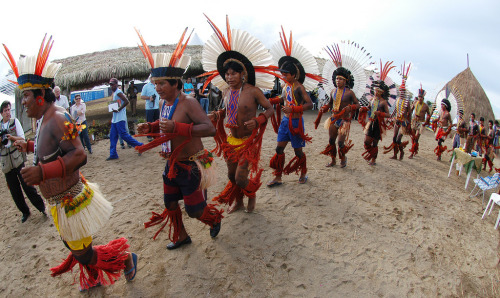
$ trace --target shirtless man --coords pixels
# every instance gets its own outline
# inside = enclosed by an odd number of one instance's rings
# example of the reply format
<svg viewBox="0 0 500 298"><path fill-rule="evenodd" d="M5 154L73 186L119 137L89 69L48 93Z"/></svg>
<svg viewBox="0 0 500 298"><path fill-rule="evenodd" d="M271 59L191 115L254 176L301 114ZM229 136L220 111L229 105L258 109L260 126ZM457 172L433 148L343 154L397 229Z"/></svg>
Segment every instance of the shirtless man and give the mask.
<svg viewBox="0 0 500 298"><path fill-rule="evenodd" d="M447 99L443 99L441 103L441 111L438 120L436 120L438 125L438 130L437 130L435 139L438 141L438 145L434 151L436 153L438 162L441 159L441 155L447 148L446 146L442 146L443 141L444 142L451 130L452 121L450 113L451 108L451 104Z"/></svg>
<svg viewBox="0 0 500 298"><path fill-rule="evenodd" d="M260 157L260 147L263 131L258 132L274 112L272 106L259 88L245 82L245 72L243 67L239 62L229 61L223 66L223 76L229 87L223 94L225 109L209 114L212 121L216 121L225 115L227 122L225 126L230 128L230 133L227 137L227 143L222 144L227 165L229 182L221 194L213 199L222 203L227 203L231 205L227 213L231 213L244 207L243 195L248 196L247 212L253 212L256 202L256 192L261 185L260 178L262 171L257 168ZM264 108L265 112L255 117L258 105ZM256 173L255 177L251 179L247 178L251 172Z"/></svg>
<svg viewBox="0 0 500 298"><path fill-rule="evenodd" d="M425 127L429 122L431 116L429 107L424 101L424 97L426 93L422 88L419 90L419 94L417 100L415 100L412 106L412 110L414 111L414 115L411 126L412 128L412 148L410 149L411 155L407 158L411 159L418 153L419 141L420 136L425 129Z"/></svg>
<svg viewBox="0 0 500 298"><path fill-rule="evenodd" d="M349 80L352 78L351 72L343 67L339 67L334 72L336 89L331 91L329 103L320 109L324 113L330 109L332 110L332 114L325 127L328 126L329 134L329 144L322 153L323 154L331 157L331 162L326 165L327 168L336 165L336 153L337 155L336 141L338 144L338 154L341 161L341 168L347 167L347 159L346 154L352 146L347 140L349 133L352 116L359 107L359 102L351 88L353 87L354 83Z"/></svg>
<svg viewBox="0 0 500 298"><path fill-rule="evenodd" d="M468 131L466 145L466 151L467 153L471 153L471 151L475 149L474 148L475 143L479 136L479 126L475 120L475 113L471 113L470 118Z"/></svg>
<svg viewBox="0 0 500 298"><path fill-rule="evenodd" d="M282 184L282 175L284 166L285 156L284 151L288 143L291 142L296 157L289 162L285 169L284 173L289 174L294 171L300 171L299 183L302 184L307 181L307 175L306 158L302 148L305 147L306 140L311 140L308 136L304 135L304 129L302 113L303 111L311 109L313 105L311 100L304 87L297 79L297 67L291 62L285 62L280 68L286 84L279 102L271 102L274 104L283 103L282 109L285 115L281 122L278 133L278 139L275 156L270 160L270 165L274 170L275 178L266 185L270 187ZM293 122L291 131L289 121Z"/></svg>
<svg viewBox="0 0 500 298"><path fill-rule="evenodd" d="M368 164L372 166L376 165L376 159L378 155L378 142L382 139L384 118L390 117L387 99L389 95L389 87L381 80L374 82L375 96L371 102L368 114L369 121L365 128L365 139L364 143L365 151L362 155L368 163Z"/></svg>
<svg viewBox="0 0 500 298"><path fill-rule="evenodd" d="M145 123L138 126L138 132L157 139L143 146L135 147L140 152L162 145L162 150L160 155L167 159L163 175L164 203L166 207L161 215L154 212L149 222L145 223L146 227L154 226L166 221L154 237L155 238L165 225L169 223L169 238L171 242L166 247L169 251L191 243L191 239L183 225L182 214L178 201L183 199L186 212L192 218L196 218L210 227L210 234L213 239L217 236L221 228L222 210L217 210L213 204L206 204L206 190L212 183L215 177L212 154L204 148L201 138L215 135L215 129L195 98L182 92L183 86L181 78L189 64L191 57L183 55L185 47L189 40L189 36L182 46L187 27L173 54L158 53L153 55L170 55L170 62L163 59L157 59L149 52L148 47L141 35L137 32L143 45L141 49L151 69L151 78L154 82L156 91L161 99L160 106L160 119L154 122Z"/></svg>
<svg viewBox="0 0 500 298"><path fill-rule="evenodd" d="M125 238L113 240L106 245L92 246L92 236L108 221L113 208L95 185L86 181L78 169L86 164L87 158L78 135L81 129L64 108L55 105L56 96L50 87L61 65L47 62L53 42L51 37L46 45L44 37L38 56L32 57L21 57L17 65L6 46L6 51L10 60L9 62L17 79L19 87L22 92L22 103L28 117L37 119L35 141L16 140L14 145L24 152L34 152L33 166L24 167L20 172L27 185L39 185L40 191L47 201L55 225L65 246L71 251L61 265L51 268L53 277L69 271L78 263L80 267L80 285L82 291L95 286L113 283L124 269L127 281L133 280L136 274L137 262L137 255L127 251L129 247Z"/></svg>
<svg viewBox="0 0 500 298"><path fill-rule="evenodd" d="M406 97L405 81L404 80L400 87L400 95L395 105L396 107L396 116L394 128L393 140L392 144L388 147L384 147L385 150L384 153L388 153L392 148L394 151L394 156L390 159L397 159L398 151L400 154L399 160L402 160L404 156L404 149L408 143L408 141L403 143L402 140L403 135L411 135L411 126L410 128L412 110L409 101Z"/></svg>
<svg viewBox="0 0 500 298"><path fill-rule="evenodd" d="M88 281L80 285L81 291L107 282L97 273L101 271L112 273L116 276L122 269L126 270L126 280L132 280L135 276L137 260L137 255L125 251L129 247L124 238L111 241L108 245L92 246L92 234L98 228L103 225L110 215L112 209L111 205L93 185L85 181L81 175L79 168L86 164L87 158L78 136L78 132L71 129L67 125L71 119L65 109L54 104L55 96L50 88L44 89L24 90L22 102L29 117L37 119L37 126L35 142L16 141L16 145L24 151L35 153L34 165L23 168L21 173L25 182L29 185L39 185L39 189L47 201L56 226L66 247L71 251L66 262L76 261L86 269L80 271L80 276L84 276L86 271L93 273L87 276ZM53 277L70 270L62 266L51 268ZM73 202L70 209L80 211L65 212L66 201L62 198L73 197ZM106 217L99 214L89 219L88 215L97 212L106 213ZM86 216L78 220L79 215L88 209ZM111 248L121 242L121 249L117 250ZM109 210L99 211L102 205L107 206ZM38 104L39 98L43 98L43 105ZM73 223L69 223L67 218L71 217ZM114 270L104 269L113 266Z"/></svg>

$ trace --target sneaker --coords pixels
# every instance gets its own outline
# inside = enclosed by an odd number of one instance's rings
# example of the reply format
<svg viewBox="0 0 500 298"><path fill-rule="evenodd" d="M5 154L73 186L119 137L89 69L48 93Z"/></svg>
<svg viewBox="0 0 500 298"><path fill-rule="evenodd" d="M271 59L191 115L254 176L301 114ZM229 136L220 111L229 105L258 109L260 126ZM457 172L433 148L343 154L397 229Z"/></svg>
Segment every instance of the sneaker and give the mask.
<svg viewBox="0 0 500 298"><path fill-rule="evenodd" d="M115 158L109 157L105 160L108 161L118 159L118 157Z"/></svg>
<svg viewBox="0 0 500 298"><path fill-rule="evenodd" d="M125 149L125 145L123 144L121 144L121 149Z"/></svg>

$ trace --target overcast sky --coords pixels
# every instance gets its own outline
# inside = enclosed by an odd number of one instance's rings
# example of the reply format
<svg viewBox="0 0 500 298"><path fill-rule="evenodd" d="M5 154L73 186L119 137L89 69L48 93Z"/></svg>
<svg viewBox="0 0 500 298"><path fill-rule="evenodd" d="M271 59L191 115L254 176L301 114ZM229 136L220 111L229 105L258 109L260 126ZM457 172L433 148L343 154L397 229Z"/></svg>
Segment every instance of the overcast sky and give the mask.
<svg viewBox="0 0 500 298"><path fill-rule="evenodd" d="M407 83L411 92L416 93L421 83L427 92L426 100L434 101L438 91L450 80L467 67L467 52L470 58L470 67L489 98L496 116L500 118L500 85L497 73L500 66L500 1L444 1L432 0L410 1L400 0L366 1L362 0L340 1L305 1L295 2L254 0L250 1L142 1L140 6L136 1L112 1L82 1L3 1L0 22L0 42L5 43L17 58L19 54L36 55L45 32L53 36L55 41L49 60L121 47L137 46L138 38L133 28L138 27L149 45L171 44L177 42L183 29L187 26L194 29L203 41L213 33L202 13L206 13L221 29L225 31L225 15L228 14L232 28L245 30L259 39L269 48L279 39L280 25L284 26L286 32L292 31L295 40L311 51L313 55L328 58L322 47L341 40L353 40L364 46L372 53L374 61L393 61L398 68L405 61L414 64ZM4 58L0 58L0 75L5 75L9 68ZM399 84L401 80L395 71L390 76Z"/></svg>

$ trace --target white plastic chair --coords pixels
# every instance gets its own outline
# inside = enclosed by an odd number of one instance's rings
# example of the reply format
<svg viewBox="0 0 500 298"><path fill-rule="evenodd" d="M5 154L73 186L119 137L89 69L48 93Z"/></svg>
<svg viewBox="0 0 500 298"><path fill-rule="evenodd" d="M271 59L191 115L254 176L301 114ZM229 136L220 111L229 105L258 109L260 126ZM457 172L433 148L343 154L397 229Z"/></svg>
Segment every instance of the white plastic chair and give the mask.
<svg viewBox="0 0 500 298"><path fill-rule="evenodd" d="M471 192L470 195L471 198L477 196L482 189L482 207L484 204L484 198L485 192L492 189L496 189L499 185L500 181L500 173L496 173L492 176L486 177L479 177L478 179L474 179L475 186ZM477 186L478 188L477 192L473 195L472 194L476 188Z"/></svg>
<svg viewBox="0 0 500 298"><path fill-rule="evenodd" d="M488 203L483 214L482 218L483 220L486 215L486 212L488 211L488 207L489 209L488 215L490 215L493 208L495 204L499 205L500 207L500 194L496 193L492 193L491 195ZM495 224L495 228L496 230L500 222L500 211Z"/></svg>

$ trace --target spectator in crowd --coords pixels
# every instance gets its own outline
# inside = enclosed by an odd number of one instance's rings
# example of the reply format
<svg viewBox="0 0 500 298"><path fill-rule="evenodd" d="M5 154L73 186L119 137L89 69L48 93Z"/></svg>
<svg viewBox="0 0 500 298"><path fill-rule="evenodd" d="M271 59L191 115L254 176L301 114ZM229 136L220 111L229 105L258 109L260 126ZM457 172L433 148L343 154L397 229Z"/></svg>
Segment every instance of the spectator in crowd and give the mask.
<svg viewBox="0 0 500 298"><path fill-rule="evenodd" d="M25 139L24 131L18 119L11 117L11 105L9 101L4 101L0 106L2 118L1 127L2 136L0 146L2 170L5 176L9 190L17 207L22 213L21 223L24 223L30 215L30 210L25 200L22 190L23 189L31 203L41 212L45 215L45 205L43 200L34 187L26 184L21 174L21 169L25 167L26 155L20 152L16 146L12 146L13 142Z"/></svg>
<svg viewBox="0 0 500 298"><path fill-rule="evenodd" d="M56 86L54 89L54 93L56 97L55 104L62 107L68 111L69 111L69 105L68 98L64 95L61 94L61 91L59 86Z"/></svg>
<svg viewBox="0 0 500 298"><path fill-rule="evenodd" d="M131 108L131 115L132 117L137 116L137 109L136 111L137 105L137 96L138 90L134 83L134 81L131 81L127 90L127 96L129 100Z"/></svg>
<svg viewBox="0 0 500 298"><path fill-rule="evenodd" d="M160 112L159 111L159 105L160 97L156 91L155 86L150 75L149 81L143 87L141 94L141 99L145 100L146 118L146 122L150 122L150 123L154 122L159 119ZM149 136L148 139L150 141L153 139Z"/></svg>
<svg viewBox="0 0 500 298"><path fill-rule="evenodd" d="M113 92L113 101L116 101L118 104L118 109L114 109L113 112L112 122L110 132L110 156L105 160L110 161L108 160L118 159L118 155L116 150L116 146L118 139L118 134L123 139L130 145L134 147L139 146L143 144L134 139L126 130L127 123L126 118L126 110L125 108L128 103L128 99L124 94L118 87L118 81L116 78L112 78L109 83Z"/></svg>
<svg viewBox="0 0 500 298"><path fill-rule="evenodd" d="M208 114L209 108L209 96L210 84L203 90L202 90L205 80L203 77L197 85L197 89L199 101L202 108L205 112L207 114Z"/></svg>
<svg viewBox="0 0 500 298"><path fill-rule="evenodd" d="M91 155L92 153L91 145L88 133L88 126L85 113L86 111L86 104L82 102L81 94L75 94L75 104L71 108L71 116L75 119L77 123L85 126L80 133L80 138L83 146L85 150L85 147Z"/></svg>
<svg viewBox="0 0 500 298"><path fill-rule="evenodd" d="M191 78L187 78L186 82L184 84L184 93L186 94L190 94L194 91L194 87L192 83L192 79Z"/></svg>

